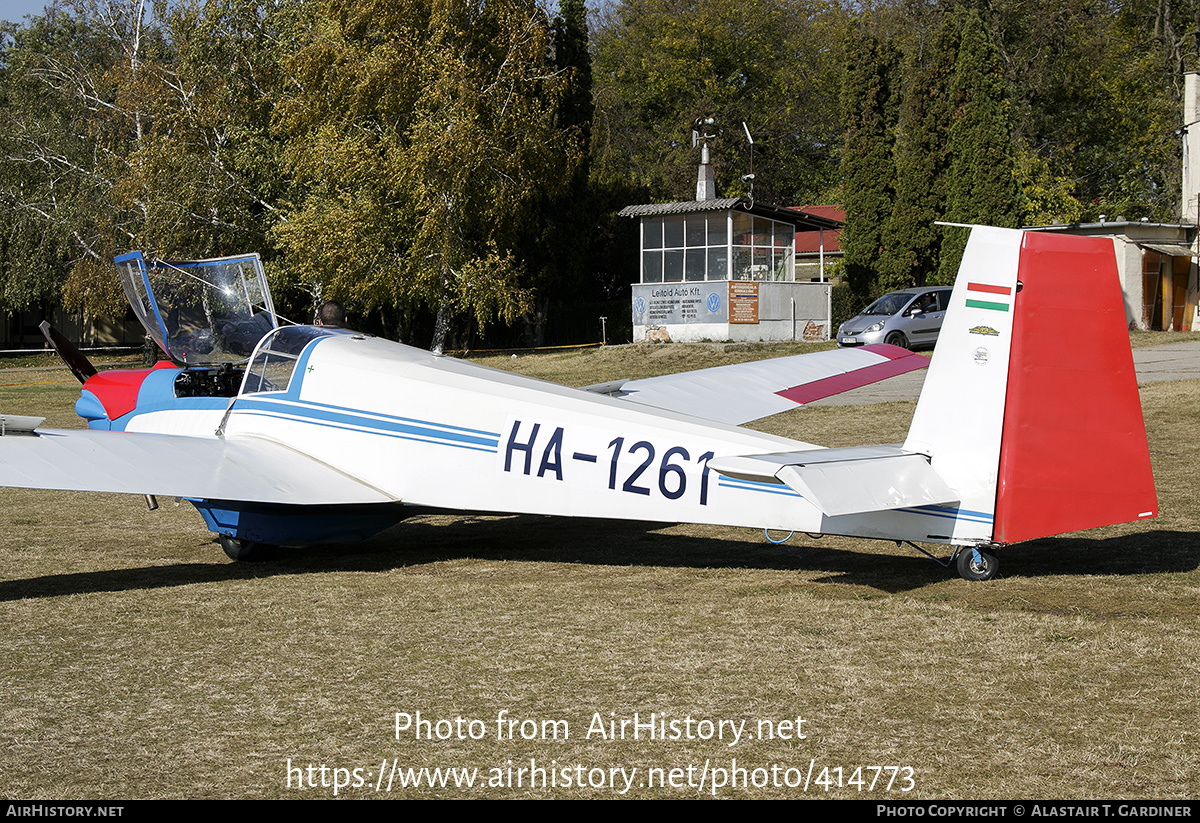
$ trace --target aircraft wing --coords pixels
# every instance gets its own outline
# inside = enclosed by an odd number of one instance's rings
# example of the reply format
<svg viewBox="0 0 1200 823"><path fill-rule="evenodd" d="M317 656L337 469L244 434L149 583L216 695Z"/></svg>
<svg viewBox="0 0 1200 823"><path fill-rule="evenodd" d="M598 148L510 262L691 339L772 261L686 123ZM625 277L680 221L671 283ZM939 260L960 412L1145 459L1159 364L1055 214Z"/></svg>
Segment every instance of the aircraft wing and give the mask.
<svg viewBox="0 0 1200 823"><path fill-rule="evenodd" d="M855 348L840 349L706 369L638 380L618 381L586 387L590 391L661 409L679 412L709 420L737 425L788 410L807 403L928 366L929 359L902 348L885 344L876 344Z"/></svg>
<svg viewBox="0 0 1200 823"><path fill-rule="evenodd" d="M231 439L103 431L41 429L0 437L0 485L10 487L160 495L205 499L295 504L329 504L395 502L395 498L311 458L276 443L258 438Z"/></svg>

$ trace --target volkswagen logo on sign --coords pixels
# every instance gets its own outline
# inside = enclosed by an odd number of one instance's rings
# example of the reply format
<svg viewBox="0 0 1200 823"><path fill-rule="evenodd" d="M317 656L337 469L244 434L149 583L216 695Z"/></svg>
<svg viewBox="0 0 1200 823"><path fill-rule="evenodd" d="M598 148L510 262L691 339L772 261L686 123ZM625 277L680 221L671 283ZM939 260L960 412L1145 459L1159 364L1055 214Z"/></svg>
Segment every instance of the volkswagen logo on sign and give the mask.
<svg viewBox="0 0 1200 823"><path fill-rule="evenodd" d="M646 306L646 302L644 298L639 296L635 299L634 304L634 309L636 313L641 314L645 312Z"/></svg>
<svg viewBox="0 0 1200 823"><path fill-rule="evenodd" d="M719 293L713 292L708 294L707 299L707 308L710 313L715 313L719 311L721 304L721 299Z"/></svg>

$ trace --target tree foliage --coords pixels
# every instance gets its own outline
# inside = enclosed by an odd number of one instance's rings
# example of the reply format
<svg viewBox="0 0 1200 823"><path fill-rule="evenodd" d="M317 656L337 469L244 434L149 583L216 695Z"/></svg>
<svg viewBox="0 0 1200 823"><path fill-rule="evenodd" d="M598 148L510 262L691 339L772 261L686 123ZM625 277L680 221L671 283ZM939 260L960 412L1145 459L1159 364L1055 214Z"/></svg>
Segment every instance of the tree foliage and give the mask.
<svg viewBox="0 0 1200 823"><path fill-rule="evenodd" d="M1004 75L991 36L974 9L946 15L927 54L917 54L910 40L906 64L908 83L899 82L895 52L861 25L849 28L844 106L846 148L842 163L848 222L843 237L847 271L854 290L863 296L915 284L953 282L966 236L961 229L938 229L934 221L1016 226L1021 213L1022 196L1017 172Z"/></svg>
<svg viewBox="0 0 1200 823"><path fill-rule="evenodd" d="M1017 176L1005 80L994 44L977 13L972 9L963 15L958 53L949 92L952 107L947 146L949 165L946 175L945 219L951 222L1017 227L1022 210L1022 196ZM967 232L961 229L948 229L942 242L936 284L953 284L965 246Z"/></svg>
<svg viewBox="0 0 1200 823"><path fill-rule="evenodd" d="M754 135L755 197L766 202L800 203L829 192L836 176L838 80L837 27L840 13L819 0L725 0L696 3L685 0L615 0L605 8L595 35L596 169L602 180L617 180L644 188L650 197L670 200L689 199L694 189L698 152L692 149L689 132L695 119L713 117L723 136L712 145L718 186L725 194L746 193L739 176L750 172L750 148L740 128L744 120Z"/></svg>
<svg viewBox="0 0 1200 823"><path fill-rule="evenodd" d="M5 215L5 301L10 308L21 308L63 286L65 268L76 281L86 280L123 233L128 233L125 217L112 208L111 194L133 147L137 118L131 117L129 87L138 81L139 53L146 49L135 8L94 8L78 6L71 15L53 6L26 26L9 29L4 58L4 96L0 119L3 150L2 198ZM94 305L112 306L115 289L104 289L87 296ZM21 254L32 252L27 280Z"/></svg>
<svg viewBox="0 0 1200 823"><path fill-rule="evenodd" d="M563 0L558 5L558 15L553 24L553 64L561 76L562 85L555 116L556 127L578 148L577 161L569 177L561 186L548 186L524 214L514 245L521 248L531 291L531 305L523 317L526 345L543 346L551 310L550 301L567 289L576 294L588 291L598 248L596 197L589 180L590 164L590 138L594 109L592 97L592 66L588 43L587 10L582 0Z"/></svg>
<svg viewBox="0 0 1200 823"><path fill-rule="evenodd" d="M893 153L897 107L897 55L890 43L880 41L856 22L848 29L842 102L845 142L842 165L847 222L841 238L846 276L854 292L864 296L872 291L878 277L878 268L883 242L883 231L891 214L895 181Z"/></svg>
<svg viewBox="0 0 1200 823"><path fill-rule="evenodd" d="M859 295L949 275L958 253L934 220L1042 223L1113 217L1177 220L1182 73L1200 67L1200 0L1135 0L1099 6L1092 0L885 0L848 4L820 0L607 0L589 16L583 0L560 0L554 21L532 0L174 0L148 13L148 0L64 0L20 24L6 24L0 42L0 310L65 300L69 306L114 313L122 309L110 257L131 248L184 257L260 250L279 294L310 303L328 295L380 316L409 340L434 315L483 321L521 322L538 342L557 302L618 297L638 270L625 244L630 225L612 214L627 203L690 198L698 158L688 134L697 117L718 120L713 152L722 194L744 194L752 157L740 123L754 132L755 197L775 203L846 202L846 258Z"/></svg>
<svg viewBox="0 0 1200 823"><path fill-rule="evenodd" d="M1063 191L1082 208L1082 219L1094 219L1101 213L1172 220L1178 213L1180 156L1174 133L1182 121L1183 71L1200 68L1196 50L1200 4L1192 0L1138 0L1105 8L1087 0L1005 0L992 5L984 22L991 30L1004 68L1012 109L1014 135L1021 152L1030 156L1028 167L1038 167L1039 186ZM1054 218L1067 221L1070 207ZM1032 191L1029 202L1046 202Z"/></svg>
<svg viewBox="0 0 1200 823"><path fill-rule="evenodd" d="M67 305L118 314L124 302L111 269L112 256L133 247L164 255L227 254L263 243L279 191L276 156L269 141L270 95L277 83L273 17L245 0L176 4L160 23L149 23L145 0L73 3L69 14L53 7L26 26L13 28L6 56L0 122L5 142L2 196L9 239L40 237L37 289L24 288L26 302L38 293L44 299L60 287ZM9 242L4 255L5 267L22 266L20 245ZM5 302L19 308L21 293L9 289Z"/></svg>
<svg viewBox="0 0 1200 823"><path fill-rule="evenodd" d="M529 292L522 282L523 266L515 242L529 208L568 179L580 156L578 137L557 128L555 117L565 77L550 61L550 25L544 14L528 0L496 0L475 4L447 0L361 3L332 1L315 5L312 36L288 63L298 87L278 109L278 127L289 143L288 160L298 187L275 236L299 277L327 285L331 293L366 306L423 304L438 312L443 322L454 312L470 312L481 324L494 316L510 322L529 307ZM435 348L445 336L445 323L439 323Z"/></svg>
<svg viewBox="0 0 1200 823"><path fill-rule="evenodd" d="M949 168L948 133L954 110L950 94L960 38L960 21L957 15L947 15L927 50L911 49L904 65L908 83L903 99L896 137L895 161L896 165L895 200L883 235L879 287L883 291L923 284L938 270L942 232L934 223L944 215L946 199L946 178Z"/></svg>

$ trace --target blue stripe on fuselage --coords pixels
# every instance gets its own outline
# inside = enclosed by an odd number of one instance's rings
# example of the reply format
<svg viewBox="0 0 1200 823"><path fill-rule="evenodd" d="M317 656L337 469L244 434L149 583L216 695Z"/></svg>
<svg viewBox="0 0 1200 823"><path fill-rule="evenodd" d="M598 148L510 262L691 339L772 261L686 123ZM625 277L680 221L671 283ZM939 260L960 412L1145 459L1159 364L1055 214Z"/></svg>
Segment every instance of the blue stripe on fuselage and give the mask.
<svg viewBox="0 0 1200 823"><path fill-rule="evenodd" d="M500 434L430 421L373 413L365 413L343 407L263 398L239 398L234 406L233 415L248 414L278 419L297 421L338 429L366 431L401 438L496 453Z"/></svg>
<svg viewBox="0 0 1200 823"><path fill-rule="evenodd" d="M987 523L993 523L993 514L986 512L966 510L951 507L939 506L922 506L898 510L907 513L953 519L972 522Z"/></svg>

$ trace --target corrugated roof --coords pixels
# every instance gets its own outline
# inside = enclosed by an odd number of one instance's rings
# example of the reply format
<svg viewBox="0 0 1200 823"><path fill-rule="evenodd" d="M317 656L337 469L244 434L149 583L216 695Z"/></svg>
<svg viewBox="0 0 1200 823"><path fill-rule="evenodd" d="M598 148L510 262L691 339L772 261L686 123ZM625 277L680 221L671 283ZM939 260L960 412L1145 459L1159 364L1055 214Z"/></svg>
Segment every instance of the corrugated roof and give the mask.
<svg viewBox="0 0 1200 823"><path fill-rule="evenodd" d="M832 205L805 205L801 207L792 207L804 212L844 223L846 215L844 206L840 204Z"/></svg>
<svg viewBox="0 0 1200 823"><path fill-rule="evenodd" d="M1200 255L1188 246L1178 244L1137 242L1134 244L1141 248L1152 250L1171 257L1180 256L1185 256L1196 257Z"/></svg>
<svg viewBox="0 0 1200 823"><path fill-rule="evenodd" d="M731 209L741 202L741 198L727 198L722 199L668 203L660 203L628 206L618 212L618 216L634 217L714 211Z"/></svg>
<svg viewBox="0 0 1200 823"><path fill-rule="evenodd" d="M820 215L807 213L797 209L757 203L745 198L725 198L711 200L648 204L627 206L618 212L618 216L633 217L642 217L730 210L736 208L755 215L791 223L809 230L820 229L832 229L840 227L840 222Z"/></svg>

